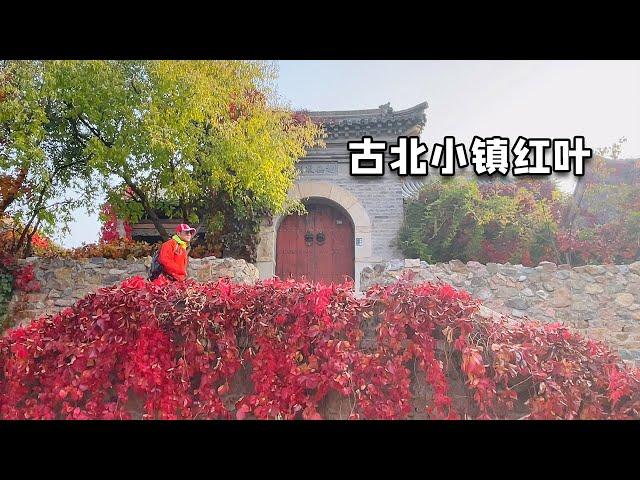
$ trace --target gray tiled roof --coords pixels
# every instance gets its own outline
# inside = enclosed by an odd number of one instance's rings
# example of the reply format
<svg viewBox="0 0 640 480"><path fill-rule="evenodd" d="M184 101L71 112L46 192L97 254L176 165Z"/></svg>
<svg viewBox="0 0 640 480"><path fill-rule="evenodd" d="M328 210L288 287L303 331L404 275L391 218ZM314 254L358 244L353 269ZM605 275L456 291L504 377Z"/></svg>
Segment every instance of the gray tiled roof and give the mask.
<svg viewBox="0 0 640 480"><path fill-rule="evenodd" d="M404 110L394 111L389 103L382 105L376 109L337 111L323 111L307 112L314 122L322 124L328 139L353 138L365 135L378 136L391 135L404 135L413 130L421 131L426 121L425 111L428 107L427 101Z"/></svg>

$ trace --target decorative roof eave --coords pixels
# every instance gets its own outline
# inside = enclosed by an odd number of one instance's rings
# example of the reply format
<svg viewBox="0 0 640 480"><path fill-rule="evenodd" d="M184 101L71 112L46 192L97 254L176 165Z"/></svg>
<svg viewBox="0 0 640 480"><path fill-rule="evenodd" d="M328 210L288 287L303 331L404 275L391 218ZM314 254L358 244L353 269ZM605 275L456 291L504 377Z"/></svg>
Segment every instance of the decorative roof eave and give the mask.
<svg viewBox="0 0 640 480"><path fill-rule="evenodd" d="M425 186L428 181L427 177L417 177L414 179L405 179L402 183L402 199L407 200L416 199L419 194L421 189Z"/></svg>
<svg viewBox="0 0 640 480"><path fill-rule="evenodd" d="M322 125L329 140L335 139L359 137L363 135L389 136L419 133L425 125L426 119L425 111L428 107L427 101L404 110L394 111L389 103L382 105L377 109L342 111L317 111L308 113L313 121Z"/></svg>

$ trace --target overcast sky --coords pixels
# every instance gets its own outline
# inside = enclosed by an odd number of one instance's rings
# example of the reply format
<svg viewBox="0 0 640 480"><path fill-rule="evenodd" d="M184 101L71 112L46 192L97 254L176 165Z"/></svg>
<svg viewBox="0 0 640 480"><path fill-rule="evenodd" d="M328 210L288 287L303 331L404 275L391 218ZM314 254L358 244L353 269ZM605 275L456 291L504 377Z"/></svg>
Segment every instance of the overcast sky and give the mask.
<svg viewBox="0 0 640 480"><path fill-rule="evenodd" d="M622 158L640 158L640 61L281 61L277 92L295 109L330 110L370 109L389 102L396 111L428 101L427 120L422 137L428 147L450 135L468 147L474 135L485 137L500 135L514 139L521 135L525 137L568 138L583 134L588 148L608 147L622 136L628 138L622 149ZM71 234L57 240L69 248L98 240L100 226L96 215L90 216L80 210L71 228Z"/></svg>

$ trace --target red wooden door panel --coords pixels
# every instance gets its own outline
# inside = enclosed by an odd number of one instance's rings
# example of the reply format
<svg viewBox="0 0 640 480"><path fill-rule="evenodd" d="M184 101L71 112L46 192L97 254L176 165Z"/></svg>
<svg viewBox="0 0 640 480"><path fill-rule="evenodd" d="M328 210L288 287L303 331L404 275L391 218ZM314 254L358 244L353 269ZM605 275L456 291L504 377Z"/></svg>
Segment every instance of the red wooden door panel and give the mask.
<svg viewBox="0 0 640 480"><path fill-rule="evenodd" d="M352 225L346 215L337 209L326 205L312 204L307 206L308 215L292 215L285 218L280 225L277 236L276 261L276 274L281 278L293 277L300 279L304 277L308 280L340 283L344 281L345 275L354 278L354 233ZM305 239L305 235L312 235L312 240Z"/></svg>
<svg viewBox="0 0 640 480"><path fill-rule="evenodd" d="M281 278L287 278L291 276L298 278L304 277L309 278L312 270L312 245L305 245L304 236L307 230L314 226L309 224L313 220L307 216L291 215L283 220L280 226L277 237L276 268L276 274Z"/></svg>

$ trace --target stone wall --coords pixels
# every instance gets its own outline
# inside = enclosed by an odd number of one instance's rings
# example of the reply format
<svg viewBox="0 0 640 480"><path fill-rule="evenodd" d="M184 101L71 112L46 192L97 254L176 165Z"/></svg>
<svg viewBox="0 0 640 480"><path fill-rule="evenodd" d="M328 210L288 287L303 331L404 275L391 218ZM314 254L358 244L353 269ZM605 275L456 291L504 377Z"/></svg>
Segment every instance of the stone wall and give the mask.
<svg viewBox="0 0 640 480"><path fill-rule="evenodd" d="M482 301L485 306L498 312L509 314L519 318L529 317L548 322L560 322L592 338L604 341L619 351L624 360L640 361L640 261L627 265L593 265L574 267L544 262L533 268L517 265L489 263L485 265L475 262L464 263L458 260L430 265L417 259L395 260L364 269L361 276L361 286L364 291L372 285L392 283L406 271L416 272L415 281L442 281L466 290Z"/></svg>
<svg viewBox="0 0 640 480"><path fill-rule="evenodd" d="M134 260L95 258L74 260L70 259L43 259L32 257L25 260L20 260L19 265L34 263L36 276L42 286L38 293L20 293L14 296L9 306L9 313L19 323L46 313L53 313L72 305L87 294L101 287L108 286L136 275L146 277L152 257L147 257ZM255 266L242 260L209 257L201 259L190 259L188 269L189 278L205 281L226 277L237 283L254 283L258 278L258 272Z"/></svg>

